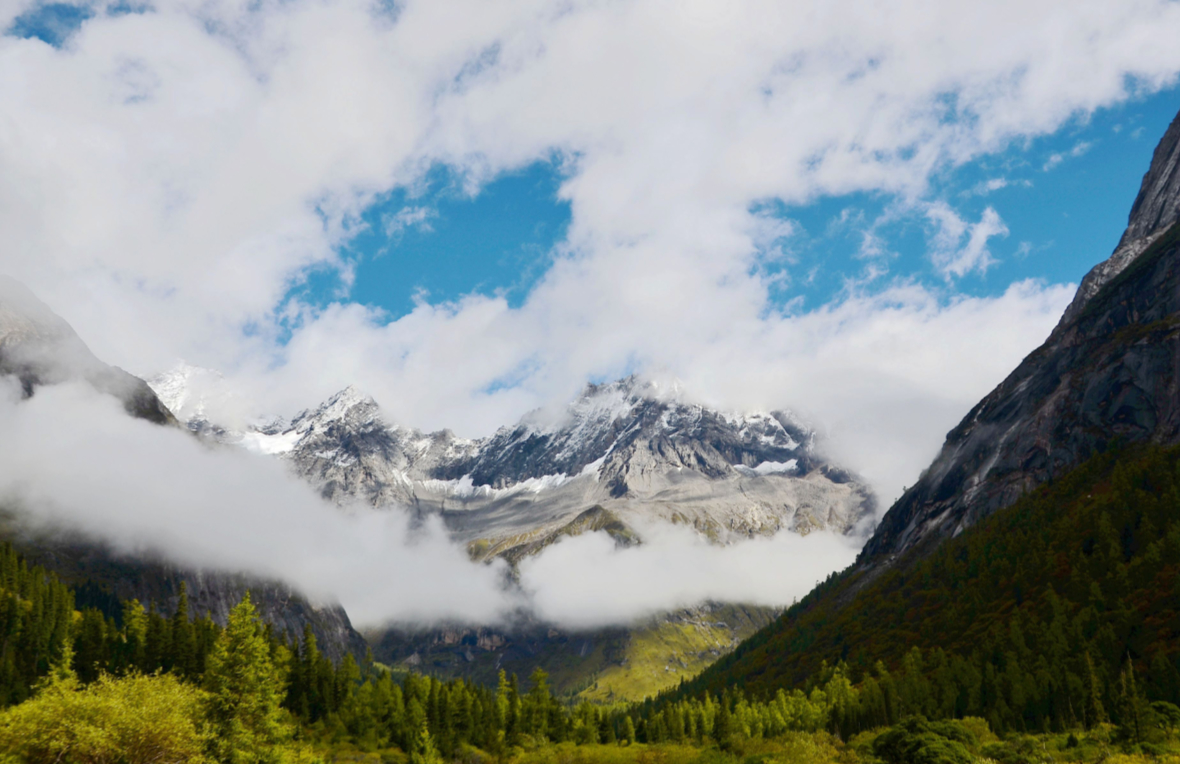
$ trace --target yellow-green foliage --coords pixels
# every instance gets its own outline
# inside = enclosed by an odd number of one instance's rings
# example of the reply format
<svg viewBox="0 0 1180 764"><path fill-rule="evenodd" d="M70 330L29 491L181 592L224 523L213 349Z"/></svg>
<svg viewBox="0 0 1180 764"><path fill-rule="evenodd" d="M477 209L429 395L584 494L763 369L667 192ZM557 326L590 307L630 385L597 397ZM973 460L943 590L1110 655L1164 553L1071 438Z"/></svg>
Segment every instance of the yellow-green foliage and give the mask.
<svg viewBox="0 0 1180 764"><path fill-rule="evenodd" d="M105 675L84 688L69 676L47 686L33 698L0 714L0 749L6 761L33 763L133 764L162 762L196 764L206 762L205 751L210 736L203 715L206 696L201 690L170 675L148 676L134 674L118 679Z"/></svg>
<svg viewBox="0 0 1180 764"><path fill-rule="evenodd" d="M272 659L270 646L248 595L231 611L226 629L221 634L209 658L204 680L207 693L206 713L215 738L211 748L217 760L237 764L277 764L298 759L300 751L288 745L295 731L287 713L280 708L285 679L280 668Z"/></svg>
<svg viewBox="0 0 1180 764"><path fill-rule="evenodd" d="M744 761L765 764L851 764L857 761L838 739L825 733L810 734L798 733L788 735L773 741L764 741L750 745L740 753L733 752L727 753L717 749L675 744L649 745L606 745L596 744L576 746L570 743L543 746L530 750L517 749L506 758L505 764L737 764Z"/></svg>
<svg viewBox="0 0 1180 764"><path fill-rule="evenodd" d="M630 635L622 662L604 665L587 688L578 693L578 698L598 702L639 701L675 686L683 679L695 676L732 648L735 641L748 637L768 622L772 616L770 611L739 606L726 606L710 613L713 622L662 621L637 629ZM727 625L714 625L721 621Z"/></svg>

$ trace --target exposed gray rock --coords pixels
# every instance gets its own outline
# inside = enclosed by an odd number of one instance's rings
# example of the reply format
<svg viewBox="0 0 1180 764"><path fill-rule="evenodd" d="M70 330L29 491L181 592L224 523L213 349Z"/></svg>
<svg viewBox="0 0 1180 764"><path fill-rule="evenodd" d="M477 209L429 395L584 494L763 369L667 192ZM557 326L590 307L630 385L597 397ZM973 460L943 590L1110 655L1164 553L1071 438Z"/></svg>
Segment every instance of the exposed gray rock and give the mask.
<svg viewBox="0 0 1180 764"><path fill-rule="evenodd" d="M931 544L959 532L1053 477L1063 475L1089 456L1117 442L1180 443L1180 224L1180 115L1157 150L1131 215L1131 224L1111 261L1095 269L1050 337L951 431L938 458L890 510L860 555L860 564L877 565L920 545Z"/></svg>
<svg viewBox="0 0 1180 764"><path fill-rule="evenodd" d="M546 418L538 411L482 440L463 439L446 430L430 434L386 423L375 400L349 387L315 409L302 412L292 420L217 437L284 458L328 499L343 502L359 499L378 507L400 505L422 514L440 514L456 540L473 543L473 554L506 554L512 548L533 548L590 508L604 508L628 527L650 522L685 523L719 541L788 529L803 533L822 528L847 533L874 514L875 500L869 489L853 475L827 462L817 450L814 433L785 412L727 414L684 400L682 391L632 377L609 384L591 385L565 411ZM173 376L152 380L157 390L168 390L177 400L183 395ZM202 420L188 426L203 432L217 432Z"/></svg>
<svg viewBox="0 0 1180 764"><path fill-rule="evenodd" d="M1074 321L1090 299L1162 236L1180 218L1180 114L1178 114L1154 152L1152 163L1142 182L1140 191L1131 209L1128 226L1111 257L1095 266L1083 279L1075 297L1063 316L1062 324Z"/></svg>

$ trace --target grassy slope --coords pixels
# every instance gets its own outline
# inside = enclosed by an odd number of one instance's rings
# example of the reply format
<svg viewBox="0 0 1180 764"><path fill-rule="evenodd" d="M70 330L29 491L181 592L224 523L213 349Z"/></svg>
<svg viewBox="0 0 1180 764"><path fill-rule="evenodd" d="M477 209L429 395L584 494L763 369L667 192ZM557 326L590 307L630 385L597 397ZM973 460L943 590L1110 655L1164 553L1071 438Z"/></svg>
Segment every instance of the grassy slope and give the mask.
<svg viewBox="0 0 1180 764"><path fill-rule="evenodd" d="M625 645L621 661L603 666L593 677L593 683L579 693L579 697L595 701L606 702L640 700L676 685L682 680L696 675L734 647L741 640L748 637L771 620L772 612L764 608L723 605L706 614L690 618L665 619L632 632Z"/></svg>

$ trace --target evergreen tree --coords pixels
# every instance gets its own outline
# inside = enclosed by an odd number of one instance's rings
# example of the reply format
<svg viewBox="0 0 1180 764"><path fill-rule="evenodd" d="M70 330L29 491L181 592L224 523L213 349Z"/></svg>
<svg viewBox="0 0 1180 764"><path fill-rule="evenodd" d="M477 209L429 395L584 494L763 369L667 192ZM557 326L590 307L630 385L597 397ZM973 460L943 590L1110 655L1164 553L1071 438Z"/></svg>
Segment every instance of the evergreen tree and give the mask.
<svg viewBox="0 0 1180 764"><path fill-rule="evenodd" d="M231 764L248 764L283 761L284 747L294 732L284 718L279 705L283 678L272 662L269 648L248 593L231 612L228 623L208 659L205 686L210 695L208 715L214 736L210 751L217 760Z"/></svg>
<svg viewBox="0 0 1180 764"><path fill-rule="evenodd" d="M630 716L624 716L620 737L620 742L625 745L629 745L634 743L636 739L636 731L635 726Z"/></svg>
<svg viewBox="0 0 1180 764"><path fill-rule="evenodd" d="M1085 658L1088 679L1087 683L1086 724L1089 729L1101 724L1106 723L1108 720L1102 700L1102 694L1101 683L1097 676L1090 654L1086 651Z"/></svg>
<svg viewBox="0 0 1180 764"><path fill-rule="evenodd" d="M194 630L189 618L187 588L185 581L180 581L177 608L170 622L171 639L165 666L183 678L196 676L196 648Z"/></svg>
<svg viewBox="0 0 1180 764"><path fill-rule="evenodd" d="M146 646L148 634L148 620L145 610L138 600L133 599L123 603L122 614L123 622L122 639L119 649L118 670L125 671L131 669L146 671Z"/></svg>

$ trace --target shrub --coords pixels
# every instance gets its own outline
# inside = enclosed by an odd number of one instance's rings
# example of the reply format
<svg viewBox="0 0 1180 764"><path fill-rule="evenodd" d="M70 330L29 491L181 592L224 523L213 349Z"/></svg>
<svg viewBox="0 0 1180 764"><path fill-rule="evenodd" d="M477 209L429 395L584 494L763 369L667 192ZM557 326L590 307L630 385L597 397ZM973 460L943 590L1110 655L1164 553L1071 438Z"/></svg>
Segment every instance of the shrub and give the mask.
<svg viewBox="0 0 1180 764"><path fill-rule="evenodd" d="M164 761L179 764L204 764L209 734L203 719L204 693L170 675L147 676L135 674L119 679L103 674L97 681L83 688L72 678L50 684L31 699L0 714L0 751L28 764L117 764L146 764Z"/></svg>

